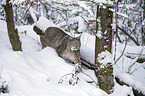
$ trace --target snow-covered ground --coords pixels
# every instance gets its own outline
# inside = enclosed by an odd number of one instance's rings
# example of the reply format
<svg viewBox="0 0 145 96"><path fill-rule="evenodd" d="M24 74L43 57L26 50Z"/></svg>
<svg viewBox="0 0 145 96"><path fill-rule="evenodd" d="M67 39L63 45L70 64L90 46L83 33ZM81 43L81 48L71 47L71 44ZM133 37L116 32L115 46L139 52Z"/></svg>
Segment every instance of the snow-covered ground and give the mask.
<svg viewBox="0 0 145 96"><path fill-rule="evenodd" d="M79 79L78 84L74 86L70 85L69 84L69 79L71 79L70 75L67 76L67 78L62 78L63 79L63 83L62 84L58 84L58 82L61 78L63 76L69 73L72 73L74 69L74 65L67 62L58 56L55 50L49 47L46 48L42 50L41 48L41 44L39 38L39 36L34 32L33 31L33 25L22 26L18 26L18 28L20 39L22 43L22 46L23 52L17 51L17 52L12 50L7 33L6 26L6 22L4 21L0 21L0 74L1 78L0 79L1 83L0 84L5 81L9 88L9 93L4 94L0 94L0 96L108 96L106 93L99 88L94 85L96 84L90 84L85 81L91 81L91 78L83 74L82 73L78 74ZM84 58L89 60L93 63L94 57L93 59L94 51L94 37L87 35L89 34L84 34L81 40L83 41L81 49L82 50L81 52L84 57ZM136 82L134 81L140 82L134 85L135 86L138 84L140 85L136 87L142 88L141 89L141 91L145 89L144 84L145 86L145 76L144 74L145 70L144 68L145 66L138 67L140 68L131 75L135 76L130 81L130 83ZM124 79L126 75L119 74L127 71L127 67L125 67L130 65L127 65L134 61L132 60L128 61L127 57L123 57L123 58L119 60L117 65L118 66L114 65L114 74L118 76L123 76L120 78ZM126 96L130 93L130 96L134 96L131 87L123 86L118 85L115 81L114 93L110 94L109 96ZM94 71L87 69L83 69L83 71L89 75L97 82L97 80L94 74ZM121 53L124 45L122 44L118 44L117 51L117 56L118 58ZM26 35L21 33L26 30L27 31ZM134 46L129 46L128 45L129 50ZM137 50L139 49L135 49L133 50Z"/></svg>

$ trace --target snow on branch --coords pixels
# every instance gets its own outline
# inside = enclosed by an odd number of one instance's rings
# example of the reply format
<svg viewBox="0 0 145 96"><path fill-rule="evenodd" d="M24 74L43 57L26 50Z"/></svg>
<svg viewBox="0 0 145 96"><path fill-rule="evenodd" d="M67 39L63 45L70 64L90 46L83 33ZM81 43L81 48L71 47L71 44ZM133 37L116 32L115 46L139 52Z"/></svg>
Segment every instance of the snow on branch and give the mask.
<svg viewBox="0 0 145 96"><path fill-rule="evenodd" d="M135 78L127 73L120 73L119 71L118 75L117 73L115 77L119 78L120 81L123 82L129 86L132 87L139 92L140 92L145 95L145 85L141 83L136 80L135 79Z"/></svg>
<svg viewBox="0 0 145 96"><path fill-rule="evenodd" d="M56 25L51 21L46 18L47 17L41 16L37 22L35 24L37 27L44 31L49 27L59 27Z"/></svg>
<svg viewBox="0 0 145 96"><path fill-rule="evenodd" d="M80 0L83 1L91 2L97 5L102 5L104 4L107 5L105 4L109 5L113 5L113 2L115 1L107 0Z"/></svg>
<svg viewBox="0 0 145 96"><path fill-rule="evenodd" d="M116 12L116 14L121 16L125 18L128 18L128 15L118 12ZM115 13L115 10L111 8L109 10Z"/></svg>

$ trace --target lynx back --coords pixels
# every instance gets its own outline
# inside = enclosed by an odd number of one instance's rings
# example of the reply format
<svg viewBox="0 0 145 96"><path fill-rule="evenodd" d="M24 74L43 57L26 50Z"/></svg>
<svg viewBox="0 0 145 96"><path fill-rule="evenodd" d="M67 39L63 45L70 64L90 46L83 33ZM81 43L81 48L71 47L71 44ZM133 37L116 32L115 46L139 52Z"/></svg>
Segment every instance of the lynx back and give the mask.
<svg viewBox="0 0 145 96"><path fill-rule="evenodd" d="M55 49L59 56L67 60L76 63L74 64L79 63L81 66L80 53L80 44L81 46L80 39L78 38L73 38L68 35L60 29L55 27L48 27L43 36L42 34L40 38L42 44L42 48L45 48L47 46L51 47Z"/></svg>

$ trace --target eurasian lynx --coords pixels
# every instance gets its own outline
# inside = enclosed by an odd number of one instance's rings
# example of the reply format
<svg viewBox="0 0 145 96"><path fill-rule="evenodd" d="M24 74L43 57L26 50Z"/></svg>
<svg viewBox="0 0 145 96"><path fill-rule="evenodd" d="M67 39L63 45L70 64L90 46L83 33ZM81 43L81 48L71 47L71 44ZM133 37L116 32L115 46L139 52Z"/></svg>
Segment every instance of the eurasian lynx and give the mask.
<svg viewBox="0 0 145 96"><path fill-rule="evenodd" d="M47 46L54 48L60 57L62 57L67 60L76 63L74 64L79 63L81 66L80 53L80 38L73 38L68 35L60 29L55 27L50 27L46 29L45 33L43 33L40 29L35 26L34 25L33 29L35 32L41 36L40 39L42 44L42 48L45 48Z"/></svg>

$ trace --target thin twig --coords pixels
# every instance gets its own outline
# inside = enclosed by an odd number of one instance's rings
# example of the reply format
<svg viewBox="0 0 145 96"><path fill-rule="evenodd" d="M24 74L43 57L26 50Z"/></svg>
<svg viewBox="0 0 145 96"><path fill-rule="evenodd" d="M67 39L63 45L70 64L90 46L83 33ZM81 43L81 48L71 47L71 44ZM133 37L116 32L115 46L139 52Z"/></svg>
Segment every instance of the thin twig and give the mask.
<svg viewBox="0 0 145 96"><path fill-rule="evenodd" d="M119 29L127 35L138 47L140 45L139 42L138 42L127 32L125 30L118 26L118 30Z"/></svg>
<svg viewBox="0 0 145 96"><path fill-rule="evenodd" d="M129 73L130 75L140 68L142 65L141 65L133 71Z"/></svg>
<svg viewBox="0 0 145 96"><path fill-rule="evenodd" d="M117 12L118 10L118 1L114 3L116 3L115 6L116 4L115 9L115 21L116 27L115 32L116 30L116 37L114 34L115 38L115 49L114 52L115 50L114 55L114 61L116 58L116 49L117 39L117 35L118 31L117 24L118 20L117 22L118 18Z"/></svg>
<svg viewBox="0 0 145 96"><path fill-rule="evenodd" d="M132 74L134 71L130 73L131 68L135 65L137 60L138 60L142 53L145 48L143 49L142 49L139 55L134 63L131 64L133 65L130 65L128 69L128 73ZM137 69L138 69L138 68L137 67Z"/></svg>
<svg viewBox="0 0 145 96"><path fill-rule="evenodd" d="M88 26L92 29L93 29L88 22L83 16L79 16L85 21L83 22L86 22ZM97 36L94 30L92 30L92 33L96 36Z"/></svg>
<svg viewBox="0 0 145 96"><path fill-rule="evenodd" d="M92 77L82 71L83 74L87 76L91 79L92 79L92 80L95 84L97 87L98 85Z"/></svg>
<svg viewBox="0 0 145 96"><path fill-rule="evenodd" d="M127 38L125 44L125 45L121 55L120 56L115 62L114 65L116 64L123 55L125 51L127 44Z"/></svg>
<svg viewBox="0 0 145 96"><path fill-rule="evenodd" d="M69 75L73 75L75 73L70 73L63 75L58 82L58 84L62 83L62 79L67 76ZM84 75L88 76L95 84L97 87L98 85L93 78L89 75L82 71L81 71Z"/></svg>
<svg viewBox="0 0 145 96"><path fill-rule="evenodd" d="M22 19L25 18L25 17L31 6L31 4L28 9L26 11L22 18L18 21L16 23L17 25L20 21L21 22Z"/></svg>

